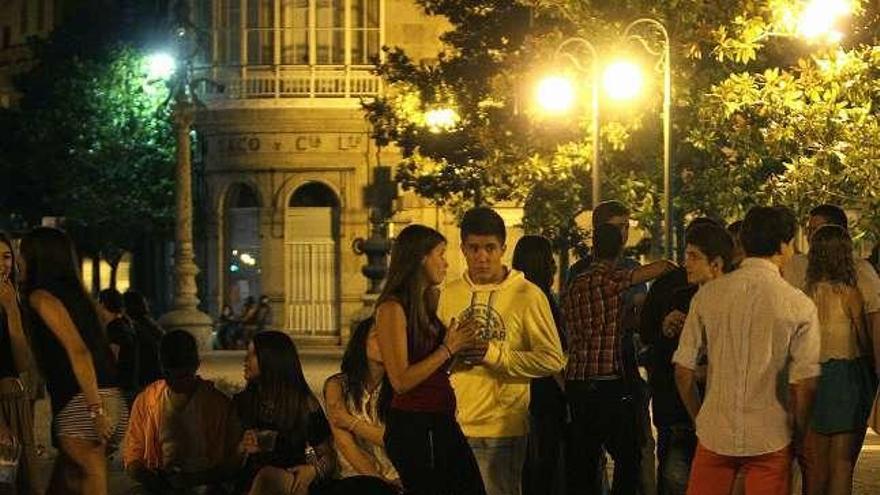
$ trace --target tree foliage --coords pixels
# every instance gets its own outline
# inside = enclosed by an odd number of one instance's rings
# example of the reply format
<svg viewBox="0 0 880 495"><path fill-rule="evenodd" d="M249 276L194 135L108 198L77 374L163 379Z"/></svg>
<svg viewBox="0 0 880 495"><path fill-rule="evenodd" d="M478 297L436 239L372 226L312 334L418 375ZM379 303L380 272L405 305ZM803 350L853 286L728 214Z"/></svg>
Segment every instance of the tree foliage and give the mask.
<svg viewBox="0 0 880 495"><path fill-rule="evenodd" d="M163 236L168 232L173 218L173 191L174 137L163 102L167 97L167 88L159 81L147 81L145 56L129 44L110 39L107 31L74 22L54 32L48 40L32 42L34 65L15 82L22 96L18 106L4 111L0 117L9 137L0 148L0 173L4 178L2 189L4 210L23 216L33 225L43 216L63 216L80 249L103 256L113 264L124 250L130 250L146 236Z"/></svg>
<svg viewBox="0 0 880 495"><path fill-rule="evenodd" d="M531 91L541 73L563 70L586 79L569 61L552 57L556 46L568 36L582 36L593 42L605 61L621 52L640 53L646 64L657 63L640 46L620 39L621 30L631 21L644 16L661 20L670 32L673 75L673 140L675 203L681 218L702 213L730 220L739 217L749 205L771 202L789 204L801 213L819 201L832 201L863 212L862 231L878 231L876 119L876 28L880 8L865 1L851 1L852 14L842 20L843 43L832 47L802 39L799 22L810 2L789 0L708 2L697 0L542 1L486 0L418 0L428 13L445 16L453 27L443 38L444 50L430 63L412 61L400 48L391 48L378 70L388 84L388 94L365 105L379 143L398 145L404 156L397 176L404 186L442 205L461 207L475 203L518 202L524 204L526 229L553 236L558 242L577 237L571 218L590 203L588 182L591 160L589 107L584 107L560 123L534 112ZM604 197L628 201L644 229L655 231L659 222L662 168L660 115L661 89L655 82L637 104L623 109L602 102L601 153ZM433 108L454 108L461 119L448 129L431 129L424 115ZM648 46L656 49L660 39L651 32L640 32ZM577 52L575 57L586 61L587 53Z"/></svg>

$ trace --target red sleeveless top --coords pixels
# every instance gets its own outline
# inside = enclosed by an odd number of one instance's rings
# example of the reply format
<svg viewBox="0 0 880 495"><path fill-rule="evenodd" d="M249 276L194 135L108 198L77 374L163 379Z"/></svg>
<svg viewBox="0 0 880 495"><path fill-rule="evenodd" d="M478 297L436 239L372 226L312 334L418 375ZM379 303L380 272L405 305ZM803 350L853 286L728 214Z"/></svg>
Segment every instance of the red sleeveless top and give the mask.
<svg viewBox="0 0 880 495"><path fill-rule="evenodd" d="M455 416L456 402L453 390L447 372L447 363L439 368L421 383L409 391L402 394L394 393L391 403L391 408L402 411L413 412L441 413ZM436 332L436 339L428 352L419 352L414 349L413 343L408 341L408 360L411 365L424 359L437 349L442 342L444 331Z"/></svg>

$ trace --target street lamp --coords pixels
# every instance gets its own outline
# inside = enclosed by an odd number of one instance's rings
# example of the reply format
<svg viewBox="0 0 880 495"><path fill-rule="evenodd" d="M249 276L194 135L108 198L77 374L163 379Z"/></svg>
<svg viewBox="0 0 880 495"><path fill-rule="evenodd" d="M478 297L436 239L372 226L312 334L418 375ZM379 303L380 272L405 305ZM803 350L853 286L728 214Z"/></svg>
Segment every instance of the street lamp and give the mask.
<svg viewBox="0 0 880 495"><path fill-rule="evenodd" d="M663 103L662 110L663 132L663 235L664 257L671 258L673 254L672 235L673 228L671 166L671 95L672 91L671 76L671 47L669 34L663 23L653 18L641 18L632 22L624 29L623 36L625 40L637 40L649 54L660 57L663 74ZM658 50L642 35L635 33L636 29L645 27L652 29L662 37L662 49Z"/></svg>
<svg viewBox="0 0 880 495"><path fill-rule="evenodd" d="M191 150L190 132L194 121L196 102L193 93L193 82L190 77L191 61L195 51L192 35L185 26L187 19L175 19L182 25L176 32L177 53L178 61L166 54L155 54L148 59L148 68L158 76L165 74L170 90L168 102L171 107L171 115L175 130L176 148L174 283L174 292L171 310L160 317L159 322L163 327L187 330L197 339L200 349L209 350L212 344L212 319L198 309L199 299L195 277L200 272L194 260L193 231L193 212Z"/></svg>
<svg viewBox="0 0 880 495"><path fill-rule="evenodd" d="M592 95L591 99L592 115L592 143L593 149L592 178L592 204L593 210L601 201L601 166L599 160L600 126L599 103L599 62L598 52L593 44L585 38L573 37L562 42L557 48L553 58L566 57L578 71L584 73L589 73L592 80ZM571 107L575 99L574 85L566 78L557 75L545 78L539 83L537 96L539 104L546 110L554 113L558 113ZM589 52L591 59L591 64L589 68L585 67L574 55L564 50L573 45L578 45Z"/></svg>

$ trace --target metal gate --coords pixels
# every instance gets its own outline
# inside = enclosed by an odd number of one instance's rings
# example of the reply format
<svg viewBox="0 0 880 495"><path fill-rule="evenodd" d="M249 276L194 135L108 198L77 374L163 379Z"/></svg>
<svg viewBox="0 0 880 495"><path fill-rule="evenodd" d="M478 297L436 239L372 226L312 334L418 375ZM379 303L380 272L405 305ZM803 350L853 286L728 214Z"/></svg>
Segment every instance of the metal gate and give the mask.
<svg viewBox="0 0 880 495"><path fill-rule="evenodd" d="M334 236L333 221L333 207L292 207L287 209L285 225L285 283L287 328L295 334L319 336L338 335L337 243Z"/></svg>

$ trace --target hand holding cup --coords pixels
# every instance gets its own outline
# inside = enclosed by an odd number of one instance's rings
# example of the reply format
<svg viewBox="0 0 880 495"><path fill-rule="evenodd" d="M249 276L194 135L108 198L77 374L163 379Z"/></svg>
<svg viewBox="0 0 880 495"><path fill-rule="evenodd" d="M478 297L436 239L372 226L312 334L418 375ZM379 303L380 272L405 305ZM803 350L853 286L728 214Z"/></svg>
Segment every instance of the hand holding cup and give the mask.
<svg viewBox="0 0 880 495"><path fill-rule="evenodd" d="M477 326L474 321L469 319L462 322L452 319L448 328L446 334L443 344L447 347L452 354L456 354L463 349L468 348L474 345L476 341Z"/></svg>

